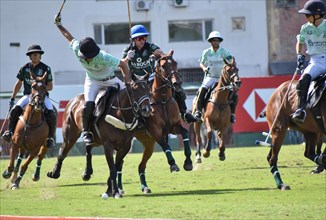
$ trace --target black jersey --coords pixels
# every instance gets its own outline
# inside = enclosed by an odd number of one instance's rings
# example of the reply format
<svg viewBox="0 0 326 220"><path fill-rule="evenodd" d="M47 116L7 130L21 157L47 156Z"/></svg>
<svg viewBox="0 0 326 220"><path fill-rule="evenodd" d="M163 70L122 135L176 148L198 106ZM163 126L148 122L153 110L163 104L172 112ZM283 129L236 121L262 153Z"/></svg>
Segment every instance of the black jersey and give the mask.
<svg viewBox="0 0 326 220"><path fill-rule="evenodd" d="M40 77L41 77L47 72L46 84L47 82L51 82L53 80L52 77L51 68L45 64L41 62L39 64L34 67L32 64L33 63L28 63L23 66L19 71L17 75L17 78L22 81L23 81L24 89L23 93L24 95L28 95L31 93L31 89L32 79L30 75L30 72L32 72L35 76Z"/></svg>
<svg viewBox="0 0 326 220"><path fill-rule="evenodd" d="M153 72L153 67L151 66L150 57L153 53L155 50L160 49L156 44L145 42L144 47L140 50L135 46L129 46L125 48L122 54L122 58L124 58L127 56L127 52L130 50L134 50L135 51L135 55L133 59L128 61L129 68L131 73L138 74L136 75L142 76L146 74L146 72L151 73Z"/></svg>

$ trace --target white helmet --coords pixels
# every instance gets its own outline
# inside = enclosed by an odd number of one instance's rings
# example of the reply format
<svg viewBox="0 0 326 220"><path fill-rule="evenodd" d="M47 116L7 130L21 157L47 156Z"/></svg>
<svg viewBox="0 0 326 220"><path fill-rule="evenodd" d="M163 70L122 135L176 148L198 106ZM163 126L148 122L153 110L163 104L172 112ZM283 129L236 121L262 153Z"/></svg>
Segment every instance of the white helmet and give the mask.
<svg viewBox="0 0 326 220"><path fill-rule="evenodd" d="M224 41L223 40L223 38L221 34L219 33L221 32L216 31L212 31L209 35L207 39L207 41L211 42L209 41L214 38L219 38L220 42Z"/></svg>

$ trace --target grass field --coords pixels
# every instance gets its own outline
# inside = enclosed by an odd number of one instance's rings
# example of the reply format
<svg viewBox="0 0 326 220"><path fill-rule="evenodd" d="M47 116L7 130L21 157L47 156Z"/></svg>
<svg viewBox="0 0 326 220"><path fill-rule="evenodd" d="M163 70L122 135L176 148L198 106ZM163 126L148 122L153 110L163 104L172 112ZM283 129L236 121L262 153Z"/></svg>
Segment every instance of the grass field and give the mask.
<svg viewBox="0 0 326 220"><path fill-rule="evenodd" d="M84 183L81 177L85 164L85 157L68 157L64 161L60 179L54 180L46 177L46 173L52 169L55 163L56 158L48 158L43 161L40 181L34 183L31 178L35 168L35 162L33 161L21 182L20 189L16 190L10 190L10 181L1 177L0 190L0 215L47 216L80 216L123 218L155 218L178 219L302 219L326 220L326 173L311 175L310 170L316 166L303 156L304 146L300 145L284 145L279 156L279 169L282 175L283 181L292 188L288 191L277 190L271 173L266 158L269 149L264 147L254 147L226 148L226 161L218 161L217 150L212 150L210 158L203 158L203 164L194 164L194 170L189 172L182 170L177 173L170 173L165 157L163 153L154 153L147 167L147 182L153 193L145 195L141 192L137 168L142 154L128 154L125 160L123 173L125 196L120 199L110 198L104 201L100 196L106 189L106 182L108 175L108 169L103 155L93 157L94 175L90 181ZM182 150L174 152L178 166L182 168L184 158ZM2 159L0 161L1 175L8 164L8 160ZM194 161L194 151L192 157Z"/></svg>

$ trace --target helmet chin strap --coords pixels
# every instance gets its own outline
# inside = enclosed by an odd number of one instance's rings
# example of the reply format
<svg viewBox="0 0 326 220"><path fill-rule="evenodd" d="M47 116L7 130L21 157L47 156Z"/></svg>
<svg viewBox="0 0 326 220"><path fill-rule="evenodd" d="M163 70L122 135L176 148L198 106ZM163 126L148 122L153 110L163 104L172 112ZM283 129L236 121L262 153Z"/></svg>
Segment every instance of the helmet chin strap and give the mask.
<svg viewBox="0 0 326 220"><path fill-rule="evenodd" d="M313 19L313 25L317 26L315 25L317 24L315 24L318 19L322 19L324 17L322 16L319 14L318 13L319 17L317 18L316 19L314 14L313 17L314 21Z"/></svg>

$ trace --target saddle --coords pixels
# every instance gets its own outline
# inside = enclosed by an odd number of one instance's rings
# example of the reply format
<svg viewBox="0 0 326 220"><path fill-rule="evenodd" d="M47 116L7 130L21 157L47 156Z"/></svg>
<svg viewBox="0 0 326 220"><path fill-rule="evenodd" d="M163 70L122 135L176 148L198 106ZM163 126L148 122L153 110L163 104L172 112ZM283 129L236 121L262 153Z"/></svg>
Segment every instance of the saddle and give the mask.
<svg viewBox="0 0 326 220"><path fill-rule="evenodd" d="M113 85L108 87L106 90L100 90L100 91L97 96L95 102L95 106L94 115L95 119L94 123L96 123L100 117L101 117L104 112L106 108L107 104L109 104L108 100L117 93L120 89L119 84L118 85L117 83Z"/></svg>
<svg viewBox="0 0 326 220"><path fill-rule="evenodd" d="M323 74L316 78L310 85L308 95L306 108L311 109L318 124L321 130L323 130L325 134L326 132L326 131L323 124L323 120L321 114L321 110L320 105L322 101L322 100L326 100L326 74Z"/></svg>

